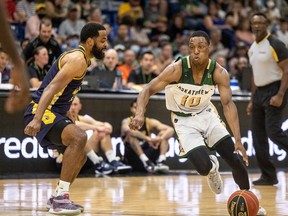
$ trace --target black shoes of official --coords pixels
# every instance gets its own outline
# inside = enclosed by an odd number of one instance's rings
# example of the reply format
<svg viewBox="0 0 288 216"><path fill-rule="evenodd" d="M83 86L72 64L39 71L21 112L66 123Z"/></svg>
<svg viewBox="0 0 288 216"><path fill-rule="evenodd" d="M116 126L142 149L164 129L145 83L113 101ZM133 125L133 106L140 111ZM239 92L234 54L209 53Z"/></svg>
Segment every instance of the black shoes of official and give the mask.
<svg viewBox="0 0 288 216"><path fill-rule="evenodd" d="M278 180L276 179L267 179L263 177L260 177L259 179L252 182L254 185L261 185L265 186L266 184L266 186L270 185L274 185L278 183Z"/></svg>

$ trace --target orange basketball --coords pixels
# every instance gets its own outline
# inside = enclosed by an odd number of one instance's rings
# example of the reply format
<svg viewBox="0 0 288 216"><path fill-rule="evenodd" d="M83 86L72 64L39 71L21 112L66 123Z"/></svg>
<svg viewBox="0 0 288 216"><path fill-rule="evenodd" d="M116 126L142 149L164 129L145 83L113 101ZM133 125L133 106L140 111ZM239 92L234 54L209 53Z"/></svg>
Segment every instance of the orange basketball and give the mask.
<svg viewBox="0 0 288 216"><path fill-rule="evenodd" d="M250 191L244 190L239 190L235 192L229 197L227 204L227 208L230 216L256 216L259 209L259 201L255 194Z"/></svg>

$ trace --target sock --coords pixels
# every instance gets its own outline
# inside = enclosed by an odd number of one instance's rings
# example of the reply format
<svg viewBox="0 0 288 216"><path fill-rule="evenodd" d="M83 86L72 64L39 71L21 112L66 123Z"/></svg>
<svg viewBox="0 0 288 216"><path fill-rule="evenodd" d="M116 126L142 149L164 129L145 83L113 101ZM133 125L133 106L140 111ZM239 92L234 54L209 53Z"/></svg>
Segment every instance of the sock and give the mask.
<svg viewBox="0 0 288 216"><path fill-rule="evenodd" d="M96 164L100 162L101 160L99 156L92 150L90 151L86 154L89 159L94 163L92 164Z"/></svg>
<svg viewBox="0 0 288 216"><path fill-rule="evenodd" d="M55 193L56 191L56 196L63 195L61 194L69 193L70 182L66 182L66 181L59 180L57 187Z"/></svg>
<svg viewBox="0 0 288 216"><path fill-rule="evenodd" d="M166 160L166 156L164 155L160 155L158 159L159 164L160 163Z"/></svg>
<svg viewBox="0 0 288 216"><path fill-rule="evenodd" d="M116 159L114 154L113 150L107 150L109 151L105 152L105 157L106 155L108 162L109 160L109 163Z"/></svg>
<svg viewBox="0 0 288 216"><path fill-rule="evenodd" d="M147 163L145 162L149 160L149 159L145 154L141 154L139 157L141 161L145 164Z"/></svg>

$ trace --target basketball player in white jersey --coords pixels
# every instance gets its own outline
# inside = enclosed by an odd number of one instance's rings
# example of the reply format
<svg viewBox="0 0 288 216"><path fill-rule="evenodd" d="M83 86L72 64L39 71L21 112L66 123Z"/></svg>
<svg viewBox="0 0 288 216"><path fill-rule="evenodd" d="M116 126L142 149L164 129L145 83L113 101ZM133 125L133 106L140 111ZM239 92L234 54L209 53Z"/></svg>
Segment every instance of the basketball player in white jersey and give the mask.
<svg viewBox="0 0 288 216"><path fill-rule="evenodd" d="M199 174L203 176L207 176L209 186L215 194L220 194L223 190L223 184L219 171L219 163L216 156L208 154L207 149L216 151L227 163L231 167L234 180L240 189L250 190L250 186L247 171L238 154L239 150L243 157L244 162L248 167L248 159L246 151L241 142L240 129L237 109L232 99L232 93L230 87L230 81L228 72L213 60L209 59L210 40L207 34L202 31L195 31L191 36L189 42L190 55L170 64L166 69L150 82L140 93L137 99L137 108L135 116L129 125L131 129L137 129L142 126L144 119L145 109L150 96L164 89L165 87L166 103L167 109L171 111L171 119L179 140L180 148L180 157L187 157L192 163ZM220 94L224 114L235 139L235 144L211 102L211 96L214 94L215 86L217 86ZM262 207L259 211L264 211L263 215L266 213Z"/></svg>

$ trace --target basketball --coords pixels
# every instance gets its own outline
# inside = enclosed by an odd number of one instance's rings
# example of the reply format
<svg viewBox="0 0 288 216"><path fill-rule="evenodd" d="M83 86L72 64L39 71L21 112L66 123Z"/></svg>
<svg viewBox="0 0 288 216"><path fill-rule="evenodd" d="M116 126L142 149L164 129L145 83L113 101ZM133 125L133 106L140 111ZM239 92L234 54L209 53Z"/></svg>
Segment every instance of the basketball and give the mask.
<svg viewBox="0 0 288 216"><path fill-rule="evenodd" d="M259 209L259 201L255 194L250 191L244 190L239 190L235 192L229 197L227 204L227 208L230 216L256 216Z"/></svg>

